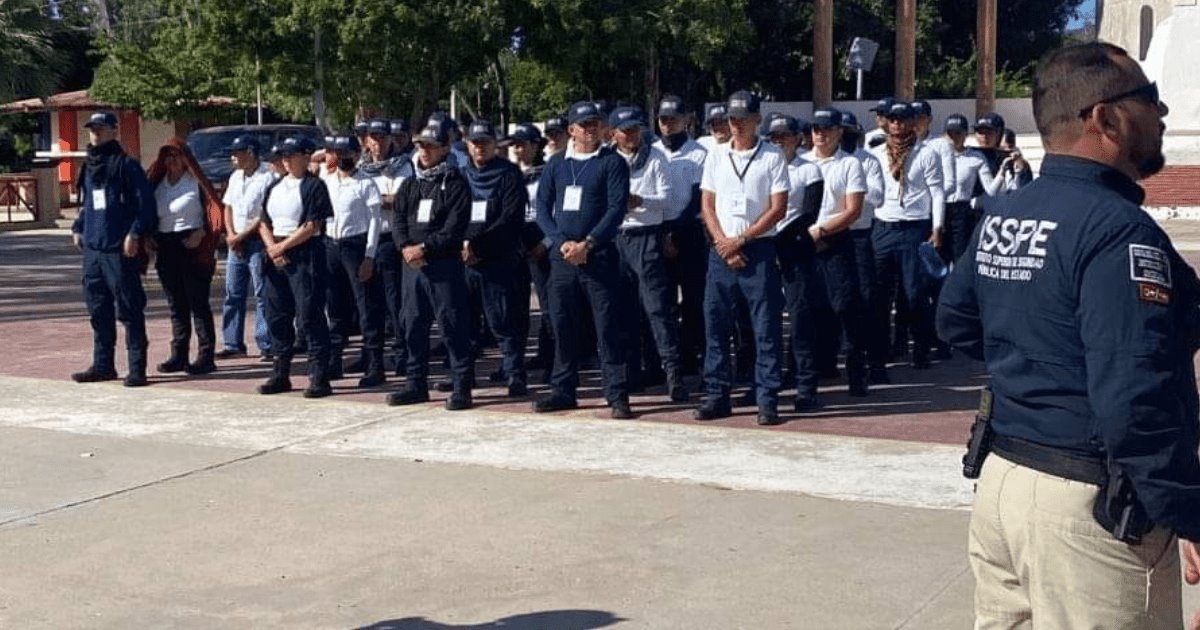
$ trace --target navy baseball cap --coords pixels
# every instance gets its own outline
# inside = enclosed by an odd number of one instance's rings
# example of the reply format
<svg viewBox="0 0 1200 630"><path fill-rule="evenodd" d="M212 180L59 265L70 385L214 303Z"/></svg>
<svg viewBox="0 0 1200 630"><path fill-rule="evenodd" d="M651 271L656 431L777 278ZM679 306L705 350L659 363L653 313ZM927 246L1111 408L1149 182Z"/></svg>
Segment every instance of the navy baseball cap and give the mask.
<svg viewBox="0 0 1200 630"><path fill-rule="evenodd" d="M948 116L943 127L945 132L967 132L969 128L969 121L963 114L953 114Z"/></svg>
<svg viewBox="0 0 1200 630"><path fill-rule="evenodd" d="M646 127L647 123L644 112L639 107L631 106L622 106L613 110L609 117L609 125L618 129L627 129L634 126L641 127Z"/></svg>
<svg viewBox="0 0 1200 630"><path fill-rule="evenodd" d="M494 125L489 121L485 119L477 119L472 122L468 128L467 137L468 141L476 141L488 139L496 140L497 136Z"/></svg>
<svg viewBox="0 0 1200 630"><path fill-rule="evenodd" d="M230 152L236 152L246 150L250 150L256 153L260 150L260 146L257 140L252 135L241 135L236 137L230 145Z"/></svg>
<svg viewBox="0 0 1200 630"><path fill-rule="evenodd" d="M276 143L271 146L267 156L269 160L275 160L283 157L280 151L281 147L281 143Z"/></svg>
<svg viewBox="0 0 1200 630"><path fill-rule="evenodd" d="M932 109L930 103L925 100L918 99L912 102L910 105L916 116L932 117Z"/></svg>
<svg viewBox="0 0 1200 630"><path fill-rule="evenodd" d="M414 144L432 144L440 147L448 144L450 140L449 129L449 125L448 120L431 117L420 133L413 137Z"/></svg>
<svg viewBox="0 0 1200 630"><path fill-rule="evenodd" d="M841 112L843 128L854 131L861 131L861 128L857 119L856 115L852 112L843 109Z"/></svg>
<svg viewBox="0 0 1200 630"><path fill-rule="evenodd" d="M768 136L779 133L784 133L798 136L801 132L801 124L796 118L789 115L777 113L772 115L768 121L764 124L763 135Z"/></svg>
<svg viewBox="0 0 1200 630"><path fill-rule="evenodd" d="M405 135L411 135L411 128L407 119L394 119L389 122L389 130L392 136Z"/></svg>
<svg viewBox="0 0 1200 630"><path fill-rule="evenodd" d="M544 124L544 130L546 134L553 132L565 132L568 125L567 121L564 117L556 116L548 119Z"/></svg>
<svg viewBox="0 0 1200 630"><path fill-rule="evenodd" d="M309 154L314 153L317 149L316 143L306 136L293 136L287 138L276 146L275 153L281 156L285 156L297 154Z"/></svg>
<svg viewBox="0 0 1200 630"><path fill-rule="evenodd" d="M886 97L879 100L877 104L868 111L870 111L882 115L886 115L886 112L890 110L893 104L897 102L895 98L891 97Z"/></svg>
<svg viewBox="0 0 1200 630"><path fill-rule="evenodd" d="M661 99L658 109L658 118L673 118L682 116L686 114L686 105L681 97L674 95L666 95Z"/></svg>
<svg viewBox="0 0 1200 630"><path fill-rule="evenodd" d="M542 135L537 126L528 122L517 124L514 128L513 132L508 135L506 142L520 141L533 143L537 143L542 139Z"/></svg>
<svg viewBox="0 0 1200 630"><path fill-rule="evenodd" d="M745 90L739 90L730 95L726 103L726 115L730 118L745 118L759 113L760 109L760 100L757 96L750 92Z"/></svg>
<svg viewBox="0 0 1200 630"><path fill-rule="evenodd" d="M1000 115L994 112L983 115L975 122L975 130L984 129L1005 129L1005 121Z"/></svg>
<svg viewBox="0 0 1200 630"><path fill-rule="evenodd" d="M367 121L367 133L369 134L390 135L390 123L386 119L376 118Z"/></svg>
<svg viewBox="0 0 1200 630"><path fill-rule="evenodd" d="M458 128L458 122L447 113L440 110L432 113L427 120L430 122L438 122L442 127L448 131Z"/></svg>
<svg viewBox="0 0 1200 630"><path fill-rule="evenodd" d="M368 121L360 121L354 125L354 130L355 134L360 135L366 135L368 132Z"/></svg>
<svg viewBox="0 0 1200 630"><path fill-rule="evenodd" d="M907 103L898 101L893 103L883 114L886 117L892 119L910 119L915 117L915 110Z"/></svg>
<svg viewBox="0 0 1200 630"><path fill-rule="evenodd" d="M573 125L592 120L602 120L603 116L596 102L589 101L579 101L571 106L568 112L568 122Z"/></svg>
<svg viewBox="0 0 1200 630"><path fill-rule="evenodd" d="M115 113L108 111L100 111L92 114L84 125L84 127L89 128L99 126L103 126L115 129L118 125L118 119Z"/></svg>
<svg viewBox="0 0 1200 630"><path fill-rule="evenodd" d="M725 103L710 105L707 109L704 124L706 127L710 126L714 122L728 119Z"/></svg>
<svg viewBox="0 0 1200 630"><path fill-rule="evenodd" d="M842 126L842 115L840 111L832 108L823 107L825 108L819 108L813 112L811 124L813 128L834 128Z"/></svg>
<svg viewBox="0 0 1200 630"><path fill-rule="evenodd" d="M355 135L337 135L330 138L327 143L326 149L331 151L352 153L361 151L361 145L358 139Z"/></svg>

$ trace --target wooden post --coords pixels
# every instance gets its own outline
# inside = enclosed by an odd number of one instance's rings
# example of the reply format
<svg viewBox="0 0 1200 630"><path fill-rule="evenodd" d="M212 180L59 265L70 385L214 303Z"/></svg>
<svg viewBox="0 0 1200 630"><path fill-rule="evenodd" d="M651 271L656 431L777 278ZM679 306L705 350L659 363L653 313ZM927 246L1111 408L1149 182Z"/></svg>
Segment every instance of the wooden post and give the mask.
<svg viewBox="0 0 1200 630"><path fill-rule="evenodd" d="M896 98L906 101L912 101L915 97L915 42L916 0L898 0L896 18L896 46L895 93Z"/></svg>
<svg viewBox="0 0 1200 630"><path fill-rule="evenodd" d="M833 60L833 0L815 0L814 49L813 92L814 107L822 107L829 106L832 102Z"/></svg>
<svg viewBox="0 0 1200 630"><path fill-rule="evenodd" d="M997 36L997 0L978 0L977 11L977 40L978 60L976 94L976 118L995 110L995 79Z"/></svg>

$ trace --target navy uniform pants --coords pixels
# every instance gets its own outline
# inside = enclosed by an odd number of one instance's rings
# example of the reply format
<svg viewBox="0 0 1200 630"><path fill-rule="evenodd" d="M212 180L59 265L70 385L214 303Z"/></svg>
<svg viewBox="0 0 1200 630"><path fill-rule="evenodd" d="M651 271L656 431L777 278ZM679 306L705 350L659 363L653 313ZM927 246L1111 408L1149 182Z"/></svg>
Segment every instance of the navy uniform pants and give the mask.
<svg viewBox="0 0 1200 630"><path fill-rule="evenodd" d="M943 261L950 265L960 259L967 249L977 221L976 211L971 207L968 201L948 202L945 207L945 226L943 230L940 252Z"/></svg>
<svg viewBox="0 0 1200 630"><path fill-rule="evenodd" d="M130 372L144 373L146 366L146 352L148 344L145 325L146 297L140 277L138 259L125 257L120 251L105 252L84 248L82 285L94 335L93 354L93 366L100 370L115 371L116 322L120 321L125 329Z"/></svg>
<svg viewBox="0 0 1200 630"><path fill-rule="evenodd" d="M813 397L817 394L818 372L816 356L818 342L817 315L814 305L817 301L818 286L817 271L811 244L789 237L777 237L776 244L786 308L789 314L792 353L798 398Z"/></svg>
<svg viewBox="0 0 1200 630"><path fill-rule="evenodd" d="M728 400L733 381L729 345L736 325L735 302L742 298L747 305L755 338L756 355L754 381L757 403L760 409L776 407L782 382L782 315L784 300L775 244L771 238L760 238L746 244L741 251L748 264L740 270L731 269L714 250L710 254L704 303L706 346L704 369L705 396L709 400Z"/></svg>
<svg viewBox="0 0 1200 630"><path fill-rule="evenodd" d="M839 234L828 240L825 248L815 253L816 280L815 297L822 302L824 312L831 313L845 335L847 351L846 367L847 379L851 386L865 386L867 375L867 323L871 315L862 301L859 286L854 243L848 234ZM834 349L835 357L837 345Z"/></svg>
<svg viewBox="0 0 1200 630"><path fill-rule="evenodd" d="M885 366L889 348L891 289L898 281L910 314L914 342L913 361L926 359L932 340L932 308L920 270L919 245L928 239L932 229L931 220L889 222L876 220L873 225L872 239L876 285L875 293L876 301L871 327L869 357L872 368Z"/></svg>
<svg viewBox="0 0 1200 630"><path fill-rule="evenodd" d="M523 265L514 252L511 258L504 260L482 261L466 268L467 282L479 287L486 324L496 339L502 355L502 368L507 378L526 382L524 358L526 345L525 338L528 328L527 322L523 330L518 327L523 318L518 312L521 307L519 303L520 297L517 286L520 276L518 267ZM528 321L528 290L525 294L524 319Z"/></svg>
<svg viewBox="0 0 1200 630"><path fill-rule="evenodd" d="M867 315L863 319L863 335L868 335L869 331L870 319L875 311L875 284L874 249L872 239L872 228L864 228L848 232L853 245L857 284L860 296L860 303L866 310ZM870 341L868 337L865 341L869 344Z"/></svg>
<svg viewBox="0 0 1200 630"><path fill-rule="evenodd" d="M704 354L705 337L703 308L709 252L709 247L702 221L695 219L680 219L671 223L669 227L678 255L667 262L673 285L671 294L674 299L677 290L680 295L680 357L685 368L697 368Z"/></svg>
<svg viewBox="0 0 1200 630"><path fill-rule="evenodd" d="M430 259L419 270L407 265L403 266L403 325L407 354L406 374L408 388L428 390L430 335L434 320L438 323L449 358L453 386L456 391L469 391L474 385L474 371L471 350L471 337L468 293L463 262L456 256Z"/></svg>
<svg viewBox="0 0 1200 630"><path fill-rule="evenodd" d="M194 230L186 230L177 232L156 234L157 252L156 267L168 304L172 329L171 351L173 357L187 358L194 323L199 357L212 357L216 343L215 324L210 302L211 284L215 268L213 261L198 260L195 251L184 247L184 240L190 236Z"/></svg>
<svg viewBox="0 0 1200 630"><path fill-rule="evenodd" d="M622 303L618 254L614 244L598 246L590 252L586 263L578 266L568 263L557 250L551 252L550 267L547 294L556 350L551 385L556 393L574 399L579 382L578 374L581 351L578 328L584 320L582 310L584 294L590 305L599 349L606 400L610 403L628 398L625 342L632 331L633 305Z"/></svg>
<svg viewBox="0 0 1200 630"><path fill-rule="evenodd" d="M392 336L391 347L398 357L404 357L406 353L406 343L403 328L402 305L403 287L403 261L390 233L381 234L375 261L376 274L382 284L383 298L383 309L387 325L391 326ZM398 359L398 365L403 365L404 361Z"/></svg>
<svg viewBox="0 0 1200 630"><path fill-rule="evenodd" d="M680 369L679 336L679 322L675 296L668 274L664 252L664 233L661 226L637 228L627 228L620 231L616 239L620 261L620 271L625 295L623 302L627 304L639 304L648 321L661 366L669 374L677 374ZM640 380L642 356L641 316L631 319L631 329L627 337L627 361L631 380ZM647 365L647 369L659 367Z"/></svg>
<svg viewBox="0 0 1200 630"><path fill-rule="evenodd" d="M333 357L340 357L356 324L362 332L363 348L369 352L382 351L385 308L384 288L378 266L370 279L364 282L359 279L358 273L365 257L367 234L362 234L341 239L325 237L326 263L330 280L326 309L328 313L332 351ZM341 290L333 289L340 284Z"/></svg>
<svg viewBox="0 0 1200 630"><path fill-rule="evenodd" d="M279 268L266 256L263 260L263 273L266 283L267 315L272 341L272 350L277 358L289 361L293 358L298 328L306 340L310 378L323 376L330 360L330 336L324 311L326 296L327 270L324 244L319 237L313 237L301 245L288 250L285 255L289 263Z"/></svg>

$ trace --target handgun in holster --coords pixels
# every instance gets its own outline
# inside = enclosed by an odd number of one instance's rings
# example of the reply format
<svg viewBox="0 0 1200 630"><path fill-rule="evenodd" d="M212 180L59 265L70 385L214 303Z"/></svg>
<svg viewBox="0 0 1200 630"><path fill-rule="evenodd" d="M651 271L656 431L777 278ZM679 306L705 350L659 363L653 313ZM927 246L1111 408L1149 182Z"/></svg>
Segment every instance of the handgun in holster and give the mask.
<svg viewBox="0 0 1200 630"><path fill-rule="evenodd" d="M970 437L967 445L968 449L962 460L964 477L971 479L977 479L980 475L986 457L991 452L993 432L991 427L993 400L992 392L990 386L986 386L981 390L979 407L970 431Z"/></svg>
<svg viewBox="0 0 1200 630"><path fill-rule="evenodd" d="M1153 524L1138 501L1132 481L1110 456L1107 460L1107 480L1102 484L1093 507L1093 518L1118 540L1127 544L1134 545L1140 544L1143 535L1153 529Z"/></svg>

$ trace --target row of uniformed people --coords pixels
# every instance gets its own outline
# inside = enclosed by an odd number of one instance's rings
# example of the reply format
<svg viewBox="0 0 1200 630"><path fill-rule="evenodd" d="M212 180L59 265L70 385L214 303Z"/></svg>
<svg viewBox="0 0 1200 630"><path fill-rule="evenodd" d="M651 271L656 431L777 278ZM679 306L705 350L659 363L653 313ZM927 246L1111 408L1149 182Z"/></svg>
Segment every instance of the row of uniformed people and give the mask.
<svg viewBox="0 0 1200 630"><path fill-rule="evenodd" d="M646 142L641 141L642 131L649 126L641 113L631 108L621 108L613 114L614 137L617 142L617 150L626 157L626 169L633 167L635 190L649 191L648 195L633 193L625 203L632 204L622 216L616 227L621 238L616 242L623 243L626 248L641 247L641 255L626 255L616 261L619 270L623 269L625 282L613 285L618 292L635 287L643 307L647 310L647 318L650 322L654 340L667 372L669 389L674 399L686 400L686 393L681 384L679 361L679 340L677 308L673 295L676 287L683 283L665 282L662 273L665 263L661 262L664 257L660 251L676 246L669 240L678 233L677 226L669 224L679 221L694 196L667 195L671 185L665 174L666 170L656 165L670 162L662 157L658 154L672 148L672 153L693 158L677 161L693 165L687 172L676 169L670 171L672 178L691 188L688 181L697 179L700 172L696 150L703 151L695 141L689 139L682 129L673 133L665 127L663 137L652 147ZM848 301L851 294L860 305L867 292L861 287L867 283L859 272L862 255L837 255L838 252L849 252L854 249L856 240L847 238L848 248L840 245L832 249L833 254L826 256L832 270L833 280L826 282L826 291L830 294L826 298L848 338L851 351L848 356L848 367L853 393L863 395L866 391L866 379L859 359L864 351L863 328L858 322L862 317L862 307L853 307L854 301ZM521 352L512 349L513 343L505 342L505 372L510 380L510 389L514 394L524 392L524 375L519 363L523 350L524 334L512 334L516 332L524 332L519 325L507 320L527 321L527 314L523 317L498 317L499 313L511 309L495 308L488 315L490 328L501 331L501 338L516 339L519 335ZM799 380L803 383L796 404L798 409L810 408L814 403L810 393L815 393L815 379L807 368L809 364L805 358L806 344L793 342L793 351L803 360L797 361ZM564 370L556 369L559 377L553 379L557 393L565 394L543 402L542 408L557 408L573 405L573 386L569 385L573 369ZM521 283L516 280L525 276L515 271L521 267L517 264L505 268L514 273L504 275L503 283L491 283L493 287L502 288L502 296L512 296L512 302L519 302L520 289L513 290ZM528 146L524 149L526 156L534 153L535 128L527 124L514 135L513 142L517 144L523 142ZM621 407L627 407L628 391L622 392L621 385L609 389L610 403L615 403L614 412L618 415L626 415ZM672 114L676 112L682 114L681 103L674 99L668 99L661 108L667 115L659 115L660 124L671 122ZM837 147L841 139L831 140L832 133L818 131L817 135L824 146ZM863 219L861 209L850 222L852 228L846 232L861 232ZM828 122L841 115L837 111L828 110L817 117L818 122ZM527 159L521 162L526 174L527 182L530 178L529 173L535 173L534 161ZM838 119L832 124L817 124L817 130L839 130L843 127ZM471 247L467 246L459 253L465 262L473 259ZM710 128L721 122L711 111L706 123ZM489 299L486 303L498 306L507 303L509 299ZM466 386L455 388L465 392L456 398L470 402ZM609 356L607 373L615 372L615 368L612 364L620 361ZM553 240L548 238L541 242L533 243L533 249L548 244L553 244ZM794 330L809 331L816 330L817 326L794 326ZM511 258L519 261L521 253L518 248L512 248ZM767 379L763 390L779 389ZM528 223L523 236L526 243L530 243ZM669 220L667 211L679 212L679 216ZM495 131L490 129L490 137L494 153ZM590 294L594 290L587 282L580 282ZM428 386L418 379L413 389ZM627 352L623 360L628 361L637 354ZM668 209L667 200L675 200L673 211ZM833 202L839 209L844 211L845 202ZM795 133L797 146L805 134ZM694 148L690 155L684 148L690 143ZM768 412L765 419L768 423L773 420L773 414ZM818 225L818 234L831 228ZM407 398L398 394L395 401L402 402ZM525 212L525 218L534 217L537 213ZM481 180L479 187L488 188L488 183ZM658 150L651 162L651 148ZM573 148L567 152L567 158L573 158ZM793 314L793 321L799 322L802 318ZM369 345L369 352L374 353L374 342ZM628 370L623 375L617 381L628 378ZM549 306L553 299L547 299L542 301ZM572 302L576 307L581 303L575 298ZM833 227L841 231L844 226L839 224ZM610 347L616 343L610 334ZM554 321L555 313L550 312L550 321ZM572 196L581 188L572 188ZM597 318L597 324L603 324L603 318ZM537 269L540 265L533 265L530 271ZM621 301L628 303L637 301L627 299ZM484 162L495 158L504 161L493 155ZM789 304L796 302L794 298L789 298ZM845 213L842 218L849 217L852 213ZM360 313L360 318L366 319L365 313ZM604 331L598 332L603 341ZM682 203L678 202L681 197L687 200ZM481 196L476 189L474 197ZM580 201L572 198L572 204ZM826 208L827 213L835 206ZM476 210L485 214L487 210ZM680 258L677 253L672 259ZM908 116L900 116L901 121ZM811 279L807 284L815 284ZM514 243L521 239L513 238ZM668 148L667 143L675 145ZM647 169L651 177L647 178ZM601 116L597 109L596 116Z"/></svg>

